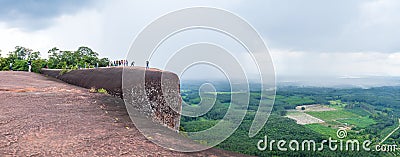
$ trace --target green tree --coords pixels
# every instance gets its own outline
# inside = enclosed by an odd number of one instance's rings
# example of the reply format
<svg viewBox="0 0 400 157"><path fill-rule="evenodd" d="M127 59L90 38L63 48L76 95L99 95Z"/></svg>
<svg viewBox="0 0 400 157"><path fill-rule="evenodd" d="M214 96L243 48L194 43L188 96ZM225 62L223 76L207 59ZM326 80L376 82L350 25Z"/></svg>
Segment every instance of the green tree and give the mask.
<svg viewBox="0 0 400 157"><path fill-rule="evenodd" d="M13 70L22 70L26 71L28 68L28 61L31 61L32 69L33 72L39 72L41 68L47 67L53 69L75 69L79 67L84 67L85 65L89 66L94 67L99 63L99 67L103 67L108 66L109 62L109 58L104 58L98 59L98 53L94 51L88 47L83 46L79 47L76 51L61 51L56 47L51 48L48 52L49 58L48 60L42 59L40 57L40 51L34 51L28 48L20 46L16 46L14 51L10 52L9 53L7 58L0 58L0 70L9 70L9 64L13 62Z"/></svg>
<svg viewBox="0 0 400 157"><path fill-rule="evenodd" d="M40 52L38 51L37 51L27 54L27 60L36 60L40 59Z"/></svg>
<svg viewBox="0 0 400 157"><path fill-rule="evenodd" d="M105 67L109 65L110 60L107 58L102 58L97 62L99 63L99 67Z"/></svg>
<svg viewBox="0 0 400 157"><path fill-rule="evenodd" d="M9 66L11 62L13 65L13 70L22 71L27 71L28 69L28 61L31 61L32 65L32 71L37 72L39 72L41 68L45 67L47 61L45 60L40 58L40 53L39 51L35 51L35 52L31 49L24 47L20 46L16 46L14 51L9 52L9 53L7 58L1 58L0 56L0 70L9 70Z"/></svg>
<svg viewBox="0 0 400 157"><path fill-rule="evenodd" d="M79 47L77 51L75 52L81 56L81 63L87 63L91 65L96 65L94 64L98 63L98 53L95 52L91 49L87 47L81 46L83 47Z"/></svg>
<svg viewBox="0 0 400 157"><path fill-rule="evenodd" d="M9 70L8 64L9 66L9 64L6 58L4 58L0 57L0 70Z"/></svg>
<svg viewBox="0 0 400 157"><path fill-rule="evenodd" d="M49 59L47 64L48 68L54 69L58 68L58 65L60 61L59 49L55 47L51 48L53 49L48 50L49 58Z"/></svg>
<svg viewBox="0 0 400 157"><path fill-rule="evenodd" d="M8 56L8 60L9 59L13 61L18 60L23 60L27 59L28 56L30 56L33 50L31 49L20 46L16 46L14 51L9 52Z"/></svg>
<svg viewBox="0 0 400 157"><path fill-rule="evenodd" d="M13 70L18 71L28 71L27 60L15 60L13 64Z"/></svg>
<svg viewBox="0 0 400 157"><path fill-rule="evenodd" d="M38 60L33 60L32 63L32 71L38 73L39 73L41 68L45 68L47 64L47 61L44 59L36 59Z"/></svg>
<svg viewBox="0 0 400 157"><path fill-rule="evenodd" d="M91 67L94 67L98 63L100 67L102 67L107 66L109 62L109 58L105 58L99 59L98 57L98 53L89 48L90 47L81 46L75 51L61 51L55 47L49 50L48 52L49 54L48 67L54 69L72 69L91 65Z"/></svg>

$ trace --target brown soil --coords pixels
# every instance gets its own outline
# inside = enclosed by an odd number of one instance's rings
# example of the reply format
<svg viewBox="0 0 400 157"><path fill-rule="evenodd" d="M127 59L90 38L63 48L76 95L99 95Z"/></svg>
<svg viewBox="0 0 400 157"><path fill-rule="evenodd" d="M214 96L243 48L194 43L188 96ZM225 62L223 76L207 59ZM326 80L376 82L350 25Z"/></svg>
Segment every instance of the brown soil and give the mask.
<svg viewBox="0 0 400 157"><path fill-rule="evenodd" d="M0 72L0 156L242 156L241 154L215 149L210 149L205 151L194 153L183 153L167 150L147 140L134 126L130 119L122 100L113 96L97 93L90 93L88 89L67 84L53 78L47 77L38 74L23 72Z"/></svg>
<svg viewBox="0 0 400 157"><path fill-rule="evenodd" d="M315 117L312 116L304 112L296 111L290 111L288 112L286 117L290 118L291 119L296 120L297 124L303 125L308 124L320 123L324 123L324 121Z"/></svg>

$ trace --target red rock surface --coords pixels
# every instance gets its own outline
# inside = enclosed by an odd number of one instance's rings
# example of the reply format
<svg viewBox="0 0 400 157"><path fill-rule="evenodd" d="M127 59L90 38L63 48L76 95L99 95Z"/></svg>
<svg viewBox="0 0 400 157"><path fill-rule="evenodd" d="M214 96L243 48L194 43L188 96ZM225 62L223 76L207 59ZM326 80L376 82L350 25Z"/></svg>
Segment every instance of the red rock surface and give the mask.
<svg viewBox="0 0 400 157"><path fill-rule="evenodd" d="M179 128L181 104L180 91L180 82L178 76L175 74L170 72L152 68L148 69L136 66L134 67L128 66L126 67L118 67L86 69L75 70L61 74L61 70L47 69L42 69L41 72L46 75L54 77L70 84L90 89L92 88L97 89L101 88L106 89L108 93L122 98L125 97L125 102L129 102L132 107L147 117L174 130L178 130ZM125 87L121 87L123 83Z"/></svg>
<svg viewBox="0 0 400 157"><path fill-rule="evenodd" d="M242 156L241 154L215 149L211 149L200 152L192 153L183 153L167 150L147 140L135 127L131 121L122 100L113 96L97 93L90 93L88 89L70 85L53 78L43 76L39 74L23 72L0 72L0 156Z"/></svg>

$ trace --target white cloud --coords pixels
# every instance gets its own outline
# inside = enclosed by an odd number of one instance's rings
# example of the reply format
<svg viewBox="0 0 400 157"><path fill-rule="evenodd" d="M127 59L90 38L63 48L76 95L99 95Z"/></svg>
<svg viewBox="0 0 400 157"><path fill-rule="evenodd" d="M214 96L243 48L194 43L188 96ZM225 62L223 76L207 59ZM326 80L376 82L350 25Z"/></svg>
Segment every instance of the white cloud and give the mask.
<svg viewBox="0 0 400 157"><path fill-rule="evenodd" d="M47 57L47 51L53 47L57 47L63 50L76 50L78 47L83 45L91 47L95 50L100 51L97 47L101 45L103 38L102 20L98 13L94 10L86 10L73 15L63 15L54 20L54 24L46 29L42 30L27 32L22 30L18 28L9 28L0 25L0 41L2 44L0 48L2 51L2 55L6 55L8 52L13 51L15 46L22 46L30 48L36 51L40 51L43 57Z"/></svg>
<svg viewBox="0 0 400 157"><path fill-rule="evenodd" d="M37 32L25 32L17 28L8 28L3 25L0 22L0 41L1 45L0 49L2 50L2 56L6 56L10 51L14 50L15 45L16 46L23 46L36 50L40 50L44 47L50 47L51 43L47 42L51 39L47 36Z"/></svg>
<svg viewBox="0 0 400 157"><path fill-rule="evenodd" d="M210 6L224 8L229 8L238 4L239 1L232 1L226 0L215 2L210 0L206 1L170 1L166 2L162 1L132 1L126 0L124 1L99 1L88 8L80 10L72 14L61 14L53 19L52 24L44 29L36 31L27 32L17 27L10 27L8 25L0 23L0 40L2 44L0 45L3 55L13 50L15 46L24 46L41 51L42 55L47 56L47 50L55 46L64 50L74 50L83 45L88 46L101 53L102 56L109 57L113 59L120 59L125 57L131 43L137 33L149 23L159 17L169 12L193 6Z"/></svg>
<svg viewBox="0 0 400 157"><path fill-rule="evenodd" d="M341 44L336 46L353 47L352 51L375 51L386 52L391 53L399 51L400 48L398 43L400 42L399 38L400 34L400 29L398 29L400 26L400 1L394 0L379 0L375 1L368 1L361 3L359 7L354 9L358 10L358 17L354 19L340 32L339 36L339 40L342 40Z"/></svg>
<svg viewBox="0 0 400 157"><path fill-rule="evenodd" d="M365 3L361 6L361 19L366 27L370 26L379 25L385 25L394 26L395 24L399 25L400 19L398 19L400 12L399 8L400 6L400 1L394 0L380 0L376 1L372 1Z"/></svg>
<svg viewBox="0 0 400 157"><path fill-rule="evenodd" d="M318 76L362 76L369 75L400 76L400 72L399 68L400 62L400 52L396 53L364 52L353 52L331 53L308 52L271 49L271 55L274 61L276 70L278 75L295 76L311 76L309 77Z"/></svg>
<svg viewBox="0 0 400 157"><path fill-rule="evenodd" d="M79 12L79 14L65 15L58 17L55 21L56 24L48 29L39 32L48 37L52 40L47 42L50 42L54 44L51 46L56 46L61 49L66 50L76 50L80 46L87 46L92 48L97 51L102 51L98 48L104 39L103 32L102 17L100 13L94 9ZM51 47L45 48L50 49Z"/></svg>

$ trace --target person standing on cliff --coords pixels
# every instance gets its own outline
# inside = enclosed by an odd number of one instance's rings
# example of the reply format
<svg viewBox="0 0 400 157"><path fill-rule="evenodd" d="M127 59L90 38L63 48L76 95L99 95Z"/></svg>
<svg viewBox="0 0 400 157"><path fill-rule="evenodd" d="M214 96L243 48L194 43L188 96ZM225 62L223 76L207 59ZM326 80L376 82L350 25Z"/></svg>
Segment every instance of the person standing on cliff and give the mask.
<svg viewBox="0 0 400 157"><path fill-rule="evenodd" d="M14 70L12 68L13 63L10 63L9 68L10 71Z"/></svg>
<svg viewBox="0 0 400 157"><path fill-rule="evenodd" d="M146 69L149 69L149 61L146 61Z"/></svg>

